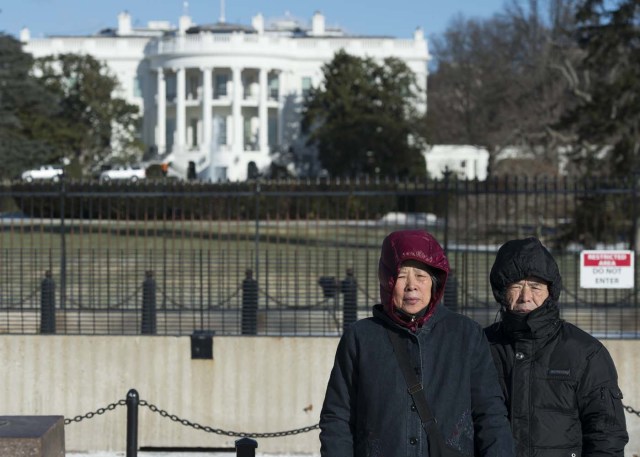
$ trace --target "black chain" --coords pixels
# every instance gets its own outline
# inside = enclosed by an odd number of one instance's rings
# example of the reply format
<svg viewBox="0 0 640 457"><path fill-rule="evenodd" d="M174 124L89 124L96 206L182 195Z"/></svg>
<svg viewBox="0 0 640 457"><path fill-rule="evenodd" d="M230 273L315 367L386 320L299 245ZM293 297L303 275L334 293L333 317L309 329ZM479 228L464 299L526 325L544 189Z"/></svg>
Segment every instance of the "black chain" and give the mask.
<svg viewBox="0 0 640 457"><path fill-rule="evenodd" d="M160 416L168 418L173 421L189 427L211 433L233 437L266 438L281 437L295 435L308 432L313 430L319 428L319 424L314 425L292 430L278 432L262 433L244 433L213 428L208 426L204 426L186 419L183 419L173 414L171 414L144 400L140 400L139 405L148 407L153 412L160 414Z"/></svg>
<svg viewBox="0 0 640 457"><path fill-rule="evenodd" d="M99 408L95 411L89 412L83 415L78 415L71 419L65 419L64 424L67 425L73 422L80 422L85 419L90 419L97 415L101 415L108 411L111 411L115 409L119 406L126 405L126 401L127 400L123 399L116 402L110 404L106 407L102 408Z"/></svg>
<svg viewBox="0 0 640 457"><path fill-rule="evenodd" d="M192 422L170 413L144 400L140 400L139 405L147 407L153 412L180 424L210 433L234 437L267 438L282 437L306 433L319 428L319 424L291 430L278 432L246 433L218 429ZM102 415L108 411L115 410L117 407L126 405L126 400L122 399L107 406L70 419L65 419L64 424L68 425L74 422L80 422L85 419L90 419L97 415ZM629 413L640 417L640 411L636 410L630 406L622 404L623 408ZM0 423L0 426L5 425Z"/></svg>
<svg viewBox="0 0 640 457"><path fill-rule="evenodd" d="M141 399L138 405L147 407L153 412L158 413L160 416L168 418L173 421L189 427L211 433L233 437L266 438L280 437L301 434L319 428L319 424L288 431L265 433L244 433L213 428L208 426L204 426L169 413L146 401ZM126 400L122 399L103 408L99 408L95 411L89 412L83 415L78 415L71 419L65 419L64 424L67 425L73 422L80 422L85 419L90 419L97 415L101 415L108 411L112 411L119 406L123 406L127 404Z"/></svg>
<svg viewBox="0 0 640 457"><path fill-rule="evenodd" d="M629 413L631 414L635 414L636 416L640 417L640 411L636 410L630 406L625 405L623 404L624 409Z"/></svg>

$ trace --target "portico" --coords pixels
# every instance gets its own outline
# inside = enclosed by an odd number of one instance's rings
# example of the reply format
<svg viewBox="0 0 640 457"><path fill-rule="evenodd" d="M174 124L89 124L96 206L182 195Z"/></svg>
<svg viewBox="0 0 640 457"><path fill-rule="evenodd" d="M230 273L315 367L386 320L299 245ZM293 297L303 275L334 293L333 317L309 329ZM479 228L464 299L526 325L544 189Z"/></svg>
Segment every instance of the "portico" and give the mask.
<svg viewBox="0 0 640 457"><path fill-rule="evenodd" d="M199 169L206 163L211 167L208 179L229 179L228 167L239 162L253 162L257 165L269 156L270 146L280 145L282 131L278 126L281 121L281 109L279 97L279 71L262 67L249 67L231 66L172 67L168 66L156 67L156 122L155 143L160 154L172 153L177 166L188 166L189 161L196 161Z"/></svg>

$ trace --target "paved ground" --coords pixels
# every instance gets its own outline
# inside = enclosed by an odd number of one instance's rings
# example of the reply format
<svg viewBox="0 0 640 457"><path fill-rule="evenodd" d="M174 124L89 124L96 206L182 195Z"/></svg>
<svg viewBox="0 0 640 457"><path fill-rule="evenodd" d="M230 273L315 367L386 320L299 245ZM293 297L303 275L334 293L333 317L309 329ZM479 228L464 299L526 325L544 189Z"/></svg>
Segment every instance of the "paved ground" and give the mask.
<svg viewBox="0 0 640 457"><path fill-rule="evenodd" d="M189 452L146 452L138 451L138 457L235 457L235 452L215 453ZM66 453L66 457L126 457L126 452L122 452L89 452L85 453L71 452ZM312 454L264 454L256 453L256 457L319 457Z"/></svg>

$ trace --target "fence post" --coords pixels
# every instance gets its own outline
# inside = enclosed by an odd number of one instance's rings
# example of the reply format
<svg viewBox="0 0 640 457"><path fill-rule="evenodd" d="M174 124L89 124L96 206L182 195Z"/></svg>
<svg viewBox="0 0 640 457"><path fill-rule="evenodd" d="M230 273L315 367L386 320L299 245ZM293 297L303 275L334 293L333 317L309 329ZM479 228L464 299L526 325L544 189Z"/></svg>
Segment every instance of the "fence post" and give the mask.
<svg viewBox="0 0 640 457"><path fill-rule="evenodd" d="M636 169L633 174L632 181L632 187L633 191L632 200L632 235L630 244L629 249L634 251L634 255L638 253L639 244L640 238L638 232L638 212L637 199L638 183L638 179L640 179L640 172ZM638 307L638 294L634 292L633 297L633 304L635 309L639 308Z"/></svg>
<svg viewBox="0 0 640 457"><path fill-rule="evenodd" d="M53 280L51 271L47 270L44 277L41 282L41 291L40 304L41 308L40 331L41 334L56 334L55 287L55 281Z"/></svg>
<svg viewBox="0 0 640 457"><path fill-rule="evenodd" d="M247 269L245 272L245 278L242 283L242 299L241 334L246 335L255 335L257 332L257 319L258 297L258 283L253 277L253 273L252 269Z"/></svg>
<svg viewBox="0 0 640 457"><path fill-rule="evenodd" d="M153 276L153 271L149 270L145 272L145 278L143 282L142 299L142 309L141 332L143 334L156 334L156 322L157 318L156 305L156 282Z"/></svg>
<svg viewBox="0 0 640 457"><path fill-rule="evenodd" d="M138 392L134 389L130 389L127 394L126 400L127 410L127 420L126 453L126 457L137 457L137 443L138 421L138 413L139 397Z"/></svg>
<svg viewBox="0 0 640 457"><path fill-rule="evenodd" d="M444 181L444 232L443 241L444 239L443 248L446 254L448 254L448 242L449 220L449 194L450 178L453 172L446 166L443 173Z"/></svg>
<svg viewBox="0 0 640 457"><path fill-rule="evenodd" d="M357 320L357 282L354 276L353 269L349 267L346 271L346 275L345 279L341 281L341 291L343 295L343 331L347 329L348 326Z"/></svg>
<svg viewBox="0 0 640 457"><path fill-rule="evenodd" d="M458 308L458 281L454 271L451 269L445 285L444 294L444 305L448 308L457 312Z"/></svg>
<svg viewBox="0 0 640 457"><path fill-rule="evenodd" d="M255 457L255 450L258 446L258 444L255 440L245 437L235 441L236 451L236 457Z"/></svg>
<svg viewBox="0 0 640 457"><path fill-rule="evenodd" d="M59 274L60 286L60 309L66 309L66 278L67 274L66 269L67 264L66 257L66 240L65 217L65 205L66 195L65 179L64 172L60 180L60 270Z"/></svg>

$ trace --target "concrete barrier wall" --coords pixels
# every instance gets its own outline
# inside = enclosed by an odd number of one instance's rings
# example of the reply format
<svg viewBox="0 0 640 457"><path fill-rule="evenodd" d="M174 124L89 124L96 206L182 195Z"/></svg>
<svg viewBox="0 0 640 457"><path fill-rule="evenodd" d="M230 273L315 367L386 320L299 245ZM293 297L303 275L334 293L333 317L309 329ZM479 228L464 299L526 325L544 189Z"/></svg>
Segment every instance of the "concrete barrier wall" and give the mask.
<svg viewBox="0 0 640 457"><path fill-rule="evenodd" d="M69 418L102 408L125 398L130 387L137 389L142 399L184 419L214 428L240 432L279 432L318 424L320 410L338 338L213 337L214 360L191 360L190 337L147 337L29 336L1 335L0 340L1 382L0 403L5 415L62 415ZM200 447L233 448L236 438L195 430L163 417L145 407L140 407L139 447ZM65 426L67 451L124 451L126 439L126 406L119 406L114 410ZM640 341L605 341L617 365L626 403L640 410L640 383L636 382L640 373ZM293 436L258 440L260 453L300 453L319 454L318 430ZM631 440L627 455L640 454L640 417L626 414Z"/></svg>

